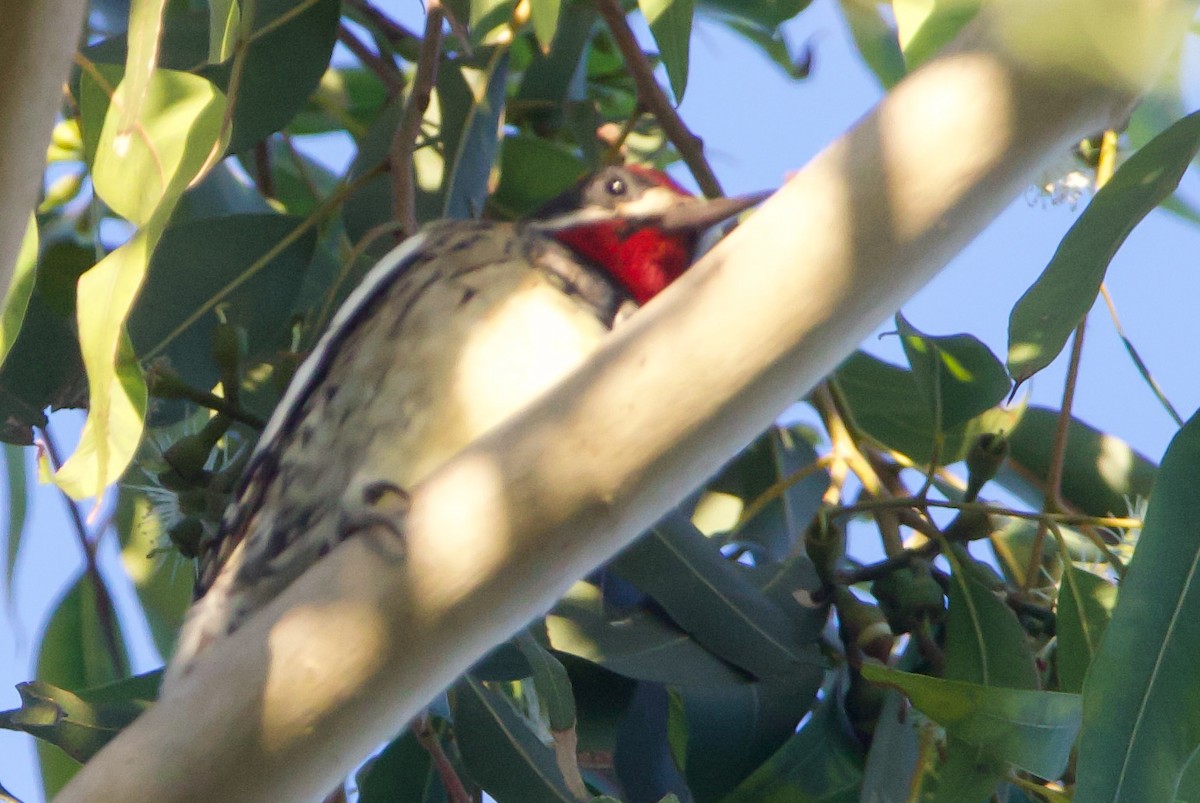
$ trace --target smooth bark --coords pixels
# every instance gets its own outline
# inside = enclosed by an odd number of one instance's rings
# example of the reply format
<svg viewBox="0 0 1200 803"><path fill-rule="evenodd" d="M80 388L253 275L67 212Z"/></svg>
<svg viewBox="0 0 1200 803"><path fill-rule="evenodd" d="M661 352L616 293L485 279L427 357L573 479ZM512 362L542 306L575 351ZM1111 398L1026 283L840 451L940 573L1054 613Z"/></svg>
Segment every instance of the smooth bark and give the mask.
<svg viewBox="0 0 1200 803"><path fill-rule="evenodd" d="M61 88L68 75L72 58L77 46L88 5L87 0L0 0L0 53L4 54L4 71L6 79L0 92L0 194L0 292L7 292L29 216L38 198L45 162L46 150L61 101Z"/></svg>

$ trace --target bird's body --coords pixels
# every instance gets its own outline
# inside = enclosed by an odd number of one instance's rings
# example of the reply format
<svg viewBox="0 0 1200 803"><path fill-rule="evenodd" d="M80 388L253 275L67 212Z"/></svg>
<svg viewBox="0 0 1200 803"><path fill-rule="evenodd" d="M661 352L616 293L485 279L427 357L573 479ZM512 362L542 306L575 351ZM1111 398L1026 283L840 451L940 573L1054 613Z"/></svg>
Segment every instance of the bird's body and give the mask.
<svg viewBox="0 0 1200 803"><path fill-rule="evenodd" d="M638 283L658 270L666 258L684 264L667 266L677 276L692 259L697 227L684 230L666 250L633 242L643 256L620 256L622 269L637 268L632 280L571 243L587 225L602 226L611 237L612 220L555 227L579 210L569 211L526 223L444 222L430 225L382 259L344 304L312 354L301 367L262 436L214 543L200 557L197 596L166 677L169 686L209 642L230 632L335 545L369 522L373 511L404 503L406 491L479 435L490 430L553 385L593 353L616 321L675 277L665 275L651 291ZM694 200L659 175L612 168L607 187L639 182L640 192L665 186L674 197ZM619 238L626 243L644 230L635 226Z"/></svg>

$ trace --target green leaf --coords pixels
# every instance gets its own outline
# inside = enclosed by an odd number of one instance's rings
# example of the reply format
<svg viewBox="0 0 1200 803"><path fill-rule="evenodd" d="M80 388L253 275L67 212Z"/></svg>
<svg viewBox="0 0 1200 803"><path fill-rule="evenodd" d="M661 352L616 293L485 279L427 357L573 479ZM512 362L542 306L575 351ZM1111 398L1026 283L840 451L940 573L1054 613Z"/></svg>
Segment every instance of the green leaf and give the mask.
<svg viewBox="0 0 1200 803"><path fill-rule="evenodd" d="M152 258L148 276L128 319L129 334L138 355L166 354L177 371L193 386L208 389L219 379L211 354L211 337L218 318L209 310L181 331L180 324L202 308L210 309L218 296L225 319L246 329L249 359L269 358L289 345L289 327L296 308L297 296L317 244L315 230L305 232L264 264L258 263L304 222L301 218L274 214L240 214L188 221L167 227ZM225 291L257 265L259 270L229 293Z"/></svg>
<svg viewBox="0 0 1200 803"><path fill-rule="evenodd" d="M932 337L917 330L898 312L896 322L903 347L917 385L933 412L933 419L944 432L964 424L1003 401L1011 387L1004 368L985 345L973 336L965 334Z"/></svg>
<svg viewBox="0 0 1200 803"><path fill-rule="evenodd" d="M51 239L43 245L35 283L19 333L0 370L0 436L5 442L28 445L33 443L32 427L45 426L45 408L79 407L85 404L82 360L74 322L76 283L79 276L95 263L95 247L69 234Z"/></svg>
<svg viewBox="0 0 1200 803"><path fill-rule="evenodd" d="M813 50L807 47L798 54L794 56L782 31L776 29L765 31L755 26L747 24L735 18L724 22L731 31L740 35L758 48L774 64L782 68L791 79L806 79L811 71L813 60Z"/></svg>
<svg viewBox="0 0 1200 803"><path fill-rule="evenodd" d="M481 215L487 195L487 184L498 146L508 60L503 50L477 50L474 59L457 59L440 64L437 83L422 125L427 137L413 153L417 219L422 223L445 217L472 218ZM343 204L342 214L349 237L355 242L377 226L394 220L391 184L387 176L381 176L363 186ZM402 99L398 98L383 110L363 139L349 173L355 178L386 160L403 108ZM386 237L376 242L376 252L386 250Z"/></svg>
<svg viewBox="0 0 1200 803"><path fill-rule="evenodd" d="M122 320L142 275L147 258L145 237L140 231L131 243L111 253L80 281L80 296L89 300L79 306L80 341L89 379L89 412L75 451L54 475L54 482L73 499L97 497L124 472L140 443L147 404L147 391L141 370L124 329ZM115 337L116 342L110 348L109 341Z"/></svg>
<svg viewBox="0 0 1200 803"><path fill-rule="evenodd" d="M1110 620L1117 598L1117 587L1110 581L1093 573L1076 568L1070 561L1063 561L1064 572L1056 606L1057 618L1056 632L1058 643L1056 655L1060 691L1082 693L1087 671L1098 651L1101 638Z"/></svg>
<svg viewBox="0 0 1200 803"><path fill-rule="evenodd" d="M817 673L799 683L783 678L736 687L674 689L673 698L679 703L669 709L669 729L677 730L682 747L675 745L676 756L680 756L688 787L698 800L715 800L732 791L775 753L795 733L797 725L814 703L824 675Z"/></svg>
<svg viewBox="0 0 1200 803"><path fill-rule="evenodd" d="M765 762L723 799L723 803L858 803L866 753L844 724L839 712L839 696L829 693L815 708L812 717Z"/></svg>
<svg viewBox="0 0 1200 803"><path fill-rule="evenodd" d="M554 750L541 741L507 698L468 675L455 684L448 693L455 726L456 739L471 777L486 791L500 802L513 801L574 803L576 799L567 787L556 761Z"/></svg>
<svg viewBox="0 0 1200 803"><path fill-rule="evenodd" d="M239 18L240 37L251 24L234 98L232 120L226 150L234 154L250 147L271 133L282 129L302 109L326 70L335 40L341 4L336 0L256 0L254 19ZM197 77L209 79L225 94L232 84L236 56L231 55L219 64L208 64L214 31L209 24L209 9L166 15L157 64L164 69L196 72ZM102 74L115 86L126 61L126 35L122 34L88 47L83 54L94 62ZM114 77L107 65L118 66ZM85 95L85 78L79 84Z"/></svg>
<svg viewBox="0 0 1200 803"><path fill-rule="evenodd" d="M0 713L0 728L26 732L49 744L55 745L77 762L84 763L149 707L156 696L161 670L148 675L129 678L104 686L75 693L40 680L17 684L21 708Z"/></svg>
<svg viewBox="0 0 1200 803"><path fill-rule="evenodd" d="M1153 463L1121 439L1101 432L1073 417L1069 427L1061 489L1062 501L1083 513L1094 516L1125 515L1133 498L1149 496L1156 469ZM1057 421L1057 411L1033 406L1026 411L1018 426L1009 433L1009 458L996 477L997 482L1022 497L1032 505L1041 507L1041 489L1045 485Z"/></svg>
<svg viewBox="0 0 1200 803"><path fill-rule="evenodd" d="M893 88L907 73L907 67L894 28L884 19L880 6L874 3L863 3L859 0L839 0L843 15L848 25L856 47L865 62L885 89Z"/></svg>
<svg viewBox="0 0 1200 803"><path fill-rule="evenodd" d="M812 0L698 0L699 7L707 13L717 16L736 20L746 25L756 27L764 31L773 30L796 16L810 6Z"/></svg>
<svg viewBox="0 0 1200 803"><path fill-rule="evenodd" d="M38 226L35 216L31 214L23 237L10 284L6 291L0 316L0 365L4 361L15 343L21 328L36 281L39 244Z"/></svg>
<svg viewBox="0 0 1200 803"><path fill-rule="evenodd" d="M411 730L407 729L388 745L383 752L370 761L356 774L360 803L390 803L397 801L416 803L444 803L448 798L429 753L418 741Z"/></svg>
<svg viewBox="0 0 1200 803"><path fill-rule="evenodd" d="M114 211L140 227L147 225L155 213L173 203L213 155L220 137L225 107L224 95L208 80L191 74L169 70L156 70L151 77L141 102L141 114L135 123L123 124L124 112L132 86L125 80L117 87L98 142L92 174L96 192Z"/></svg>
<svg viewBox="0 0 1200 803"><path fill-rule="evenodd" d="M89 414L77 449L57 473L55 483L75 499L97 496L123 473L140 441L146 406L146 391L141 372L124 331L124 323L146 273L151 255L181 194L220 151L225 107L224 96L207 80L185 73L157 69L152 75L135 133L121 133L116 120L122 109L125 81L116 91L97 145L93 175L97 192L116 211L142 227L131 240L113 252L80 278L77 308L79 339L89 387ZM128 181L129 174L141 177L140 181Z"/></svg>
<svg viewBox="0 0 1200 803"><path fill-rule="evenodd" d="M574 110L594 120L594 111L587 102L587 74L580 66L588 61L587 56L596 33L597 12L593 4L569 3L561 7L555 36L547 53L537 49L531 51L529 64L521 71L520 86L510 100L505 121L526 131L530 124L542 135L529 139L550 144L546 131L559 129ZM594 150L594 124L585 134L576 138L587 159L590 150Z"/></svg>
<svg viewBox="0 0 1200 803"><path fill-rule="evenodd" d="M1182 177L1200 147L1200 112L1196 112L1175 123L1129 158L1097 194L1065 236L1046 269L1015 305L1009 320L1008 371L1019 384L1048 365L1059 354L1071 333L1091 308L1112 258L1138 223L1176 190Z"/></svg>
<svg viewBox="0 0 1200 803"><path fill-rule="evenodd" d="M880 360L863 352L857 352L840 366L834 376L835 383L847 403L855 428L887 447L901 452L920 465L933 458L936 432L928 404L919 389L913 373ZM1020 409L1008 410L996 407L943 432L939 463L945 466L963 459L975 439L984 432L1008 432L1015 426L1022 413Z"/></svg>
<svg viewBox="0 0 1200 803"><path fill-rule="evenodd" d="M585 174L586 166L573 149L561 144L530 135L518 134L505 138L501 146L500 163L500 180L496 192L488 201L505 216L511 218L523 217L532 213L542 204L566 190Z"/></svg>
<svg viewBox="0 0 1200 803"><path fill-rule="evenodd" d="M1137 549L1121 586L1119 599L1084 685L1084 725L1080 742L1076 799L1091 801L1171 800L1184 768L1200 744L1200 710L1188 703L1200 693L1200 679L1195 670L1195 654L1200 641L1200 584L1197 580L1200 552L1197 524L1200 520L1200 499L1194 486L1200 466L1200 418L1194 416L1176 435L1168 448L1156 480Z"/></svg>
<svg viewBox="0 0 1200 803"><path fill-rule="evenodd" d="M507 25L512 19L517 0L469 0L469 13L467 25L473 45L481 44L486 42L491 43L495 40L496 29Z"/></svg>
<svg viewBox="0 0 1200 803"><path fill-rule="evenodd" d="M648 23L667 71L676 104L681 101L686 87L688 74L690 39L696 0L638 0L638 5Z"/></svg>
<svg viewBox="0 0 1200 803"><path fill-rule="evenodd" d="M1025 632L1013 611L995 595L994 584L987 582L991 568L977 562L960 544L954 544L946 556L952 568L946 629L946 679L1016 689L1038 689L1038 679L1033 655Z"/></svg>
<svg viewBox="0 0 1200 803"><path fill-rule="evenodd" d="M822 505L822 496L828 486L829 475L826 469L812 470L819 456L810 441L816 436L799 427L788 428L772 427L732 460L710 484L692 512L692 521L707 535L726 533L725 541L760 547L756 555L772 561L783 561L794 552L795 545ZM777 493L774 499L752 513L746 509L768 492ZM809 472L807 476L797 479L802 471ZM787 487L779 493L781 484Z"/></svg>
<svg viewBox="0 0 1200 803"><path fill-rule="evenodd" d="M1067 764L1080 721L1080 697L1076 695L1053 692L990 687L959 681L952 681L902 672L871 662L862 665L862 675L873 682L894 686L904 692L915 707L940 724L954 737L974 746L988 748L992 754L1016 766L1046 778L1059 778Z"/></svg>
<svg viewBox="0 0 1200 803"><path fill-rule="evenodd" d="M233 55L237 34L241 26L240 4L234 0L209 0L209 37L208 60L213 63L220 63Z"/></svg>
<svg viewBox="0 0 1200 803"><path fill-rule="evenodd" d="M658 601L676 623L713 653L761 679L823 672L823 663L813 643L801 644L795 638L789 618L722 555L716 544L705 537L678 512L657 523L645 537L637 541L612 563L612 570Z"/></svg>
<svg viewBox="0 0 1200 803"><path fill-rule="evenodd" d="M4 584L10 605L15 598L14 573L25 527L29 495L26 471L25 450L21 447L3 443L5 466L5 480L8 492L7 502L8 520L5 535L6 546L4 570Z"/></svg>
<svg viewBox="0 0 1200 803"><path fill-rule="evenodd" d="M932 57L954 38L959 32L977 13L982 0L893 0L892 5L897 24L898 40L906 63L910 70Z"/></svg>
<svg viewBox="0 0 1200 803"><path fill-rule="evenodd" d="M944 745L940 746L932 761L924 767L920 787L919 803L982 803L991 799L991 794L1007 774L1007 765L985 747L974 745L953 737L948 737Z"/></svg>
<svg viewBox="0 0 1200 803"><path fill-rule="evenodd" d="M543 52L548 52L557 29L562 2L562 0L530 0L530 10L535 36Z"/></svg>
<svg viewBox="0 0 1200 803"><path fill-rule="evenodd" d="M236 153L251 147L268 135L285 127L301 109L318 84L329 63L336 37L341 4L337 0L257 0L250 39L235 96L230 100L233 105L232 127L226 152ZM228 93L232 85L236 55L219 64L205 66L198 72ZM239 23L244 31L249 21L243 16ZM249 4L241 3L243 13Z"/></svg>
<svg viewBox="0 0 1200 803"><path fill-rule="evenodd" d="M148 489L156 485L145 473L148 467L143 455L150 449L159 450L151 444L153 436L147 442L120 486L115 521L121 540L121 564L132 582L155 645L161 655L169 656L174 648L184 616L192 601L191 567L175 552L164 557L158 550L166 544L164 526Z"/></svg>
<svg viewBox="0 0 1200 803"><path fill-rule="evenodd" d="M1003 518L992 519L1002 525L991 533L989 540L1006 579L1012 585L1021 586L1032 559L1032 548L1039 526L1037 521L1027 519ZM1043 579L1048 579L1055 583L1060 579L1064 560L1088 563L1104 563L1108 559L1095 544L1079 531L1069 527L1058 525L1068 550L1068 556L1061 556L1058 541L1046 535L1042 540L1042 552L1041 571L1045 572Z"/></svg>
<svg viewBox="0 0 1200 803"><path fill-rule="evenodd" d="M579 582L558 602L546 620L551 645L555 650L579 657L625 677L662 683L680 687L695 686L709 687L723 684L744 685L750 681L746 676L706 650L688 635L663 618L645 610L605 612L600 590L589 583Z"/></svg>
<svg viewBox="0 0 1200 803"><path fill-rule="evenodd" d="M96 588L86 575L79 578L59 601L41 637L38 649L36 678L59 688L72 690L105 685L120 679L127 671L123 665L119 670L113 666L106 640L104 622L97 610ZM78 769L79 765L56 747L39 742L38 753L47 798L59 791ZM123 640L114 613L109 611L118 644L123 646Z"/></svg>
<svg viewBox="0 0 1200 803"><path fill-rule="evenodd" d="M454 149L444 151L448 162L444 166L442 189L446 195L441 217L456 219L477 218L481 216L488 196L488 183L499 146L498 131L503 114L509 61L507 50L497 48L480 68L460 66L461 83L451 82L444 89L439 78L440 100L461 110L462 117L456 124ZM446 132L443 127L443 138L447 140ZM453 95L464 90L466 94Z"/></svg>
<svg viewBox="0 0 1200 803"><path fill-rule="evenodd" d="M565 668L550 652L543 647L526 631L517 635L515 639L516 644L532 669L532 678L538 697L539 703L545 707L552 731L566 731L574 728L577 722L575 704L569 677Z"/></svg>
<svg viewBox="0 0 1200 803"><path fill-rule="evenodd" d="M131 0L130 6L128 36L131 43L127 52L123 85L114 99L120 109L115 137L128 139L139 134L137 130L144 120L154 116L144 114L146 104L152 102L150 93L155 70L158 63L158 52L161 39L166 0ZM130 175L145 175L134 173Z"/></svg>
<svg viewBox="0 0 1200 803"><path fill-rule="evenodd" d="M331 67L325 72L312 96L287 126L288 133L295 135L327 133L345 130L358 140L381 112L388 99L387 91L376 75L366 68L348 67Z"/></svg>

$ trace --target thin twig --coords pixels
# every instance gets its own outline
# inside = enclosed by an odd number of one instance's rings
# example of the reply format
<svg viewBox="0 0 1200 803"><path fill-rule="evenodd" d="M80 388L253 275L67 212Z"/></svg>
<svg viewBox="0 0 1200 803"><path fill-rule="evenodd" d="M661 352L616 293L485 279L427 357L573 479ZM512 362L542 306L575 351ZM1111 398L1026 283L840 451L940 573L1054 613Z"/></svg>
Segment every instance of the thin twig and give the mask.
<svg viewBox="0 0 1200 803"><path fill-rule="evenodd" d="M1086 326L1086 318L1076 327L1064 388L1062 404L1058 417L1051 447L1050 460L1045 483L1043 512L1054 513L1061 509L1061 487L1074 396L1076 388ZM1044 542L1048 526L1041 520L1031 543L1028 567L1021 588L1026 592L1030 590L1033 578L1041 564Z"/></svg>
<svg viewBox="0 0 1200 803"><path fill-rule="evenodd" d="M409 96L402 119L391 142L389 157L395 218L400 221L405 236L411 236L418 228L415 210L415 187L412 162L416 139L436 81L442 29L445 13L440 0L428 0L425 32Z"/></svg>
<svg viewBox="0 0 1200 803"><path fill-rule="evenodd" d="M703 142L685 124L655 78L650 64L628 24L624 10L618 0L596 0L596 7L611 32L637 88L639 102L657 119L668 139L673 143L703 192L708 198L724 195L721 186L703 154Z"/></svg>
<svg viewBox="0 0 1200 803"><path fill-rule="evenodd" d="M265 429L266 423L262 418L247 410L231 400L186 384L182 378L175 376L176 381L172 386L171 390L179 396L199 406L221 414L234 421L241 423L258 431Z"/></svg>
<svg viewBox="0 0 1200 803"><path fill-rule="evenodd" d="M1043 510L1047 513L1058 512L1062 507L1061 486L1073 401L1078 375L1086 326L1086 315L1076 328L1064 389L1062 406L1059 412L1045 485ZM1115 168L1117 137L1114 130L1106 130L1102 139L1095 179L1097 189L1102 188L1112 176ZM1031 545L1028 567L1022 585L1022 591L1028 592L1042 560L1043 547L1047 529L1046 521L1039 523Z"/></svg>
<svg viewBox="0 0 1200 803"><path fill-rule="evenodd" d="M375 53L361 41L347 25L343 23L338 26L337 37L354 55L362 64L374 73L385 86L389 98L397 94L403 89L404 81L402 74L394 62Z"/></svg>
<svg viewBox="0 0 1200 803"><path fill-rule="evenodd" d="M115 678L125 677L128 671L125 662L115 619L114 606L106 585L99 571L96 556L97 543L89 537L86 524L76 502L59 488L60 496L64 503L85 560L85 571L93 587L96 617L100 625L105 646ZM47 426L38 430L53 469L57 471L61 465L60 452Z"/></svg>
<svg viewBox="0 0 1200 803"><path fill-rule="evenodd" d="M255 178L260 192L264 198L276 198L271 166L270 149L270 140L265 138L256 144L254 150L255 172Z"/></svg>
<svg viewBox="0 0 1200 803"><path fill-rule="evenodd" d="M438 735L432 725L428 712L423 712L410 726L412 733L429 754L433 762L448 798L454 803L470 803L471 798L444 750Z"/></svg>
<svg viewBox="0 0 1200 803"><path fill-rule="evenodd" d="M1107 286L1106 282L1101 282L1100 292L1105 302L1115 329L1139 372L1168 414L1173 420L1177 426L1182 427L1184 422L1181 417L1151 373L1132 342L1125 332L1116 310L1115 303Z"/></svg>

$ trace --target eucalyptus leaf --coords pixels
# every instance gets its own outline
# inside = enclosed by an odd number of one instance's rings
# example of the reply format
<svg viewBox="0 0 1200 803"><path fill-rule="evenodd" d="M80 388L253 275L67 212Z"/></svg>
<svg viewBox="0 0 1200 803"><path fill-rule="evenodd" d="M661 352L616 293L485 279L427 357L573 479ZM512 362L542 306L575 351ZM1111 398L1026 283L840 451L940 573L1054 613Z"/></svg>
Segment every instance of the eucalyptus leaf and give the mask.
<svg viewBox="0 0 1200 803"><path fill-rule="evenodd" d="M1200 499L1194 489L1200 463L1200 418L1194 417L1174 436L1157 475L1137 549L1121 586L1119 599L1084 683L1084 724L1080 739L1076 799L1092 801L1171 800L1184 769L1200 743L1200 710L1182 703L1200 694L1200 679L1195 670L1195 645L1200 644L1200 584L1195 581L1200 560L1200 539L1196 530L1200 517Z"/></svg>
<svg viewBox="0 0 1200 803"><path fill-rule="evenodd" d="M1023 294L1012 311L1009 323L1008 370L1019 384L1047 366L1059 354L1071 334L1093 304L1112 258L1138 223L1176 190L1182 177L1200 149L1200 111L1183 118L1148 143L1121 165L1107 184L1099 190L1062 241L1039 279Z"/></svg>

